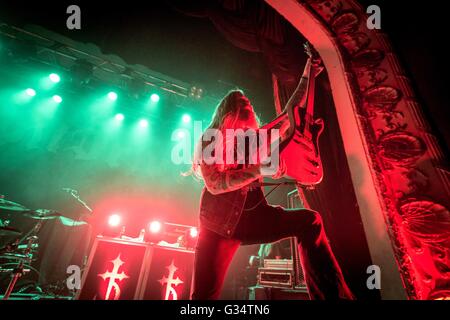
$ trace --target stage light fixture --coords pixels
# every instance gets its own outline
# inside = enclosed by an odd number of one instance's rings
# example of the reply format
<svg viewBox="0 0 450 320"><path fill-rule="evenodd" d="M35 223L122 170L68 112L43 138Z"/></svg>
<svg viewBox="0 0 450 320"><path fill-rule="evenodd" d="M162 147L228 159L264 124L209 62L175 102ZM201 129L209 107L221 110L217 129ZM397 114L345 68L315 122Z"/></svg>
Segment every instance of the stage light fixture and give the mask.
<svg viewBox="0 0 450 320"><path fill-rule="evenodd" d="M61 103L63 99L62 98L62 97L58 95L54 95L52 98L55 102L59 104L60 103Z"/></svg>
<svg viewBox="0 0 450 320"><path fill-rule="evenodd" d="M124 116L124 115L120 113L115 115L115 119L119 121L123 121L125 117Z"/></svg>
<svg viewBox="0 0 450 320"><path fill-rule="evenodd" d="M144 128L148 127L148 120L144 119L141 119L139 122L139 127Z"/></svg>
<svg viewBox="0 0 450 320"><path fill-rule="evenodd" d="M49 76L49 79L54 83L59 83L61 79L59 75L55 73L51 73Z"/></svg>
<svg viewBox="0 0 450 320"><path fill-rule="evenodd" d="M196 238L198 235L198 229L196 227L192 227L190 228L190 232L189 234L191 238Z"/></svg>
<svg viewBox="0 0 450 320"><path fill-rule="evenodd" d="M156 220L154 221L152 221L149 225L149 231L154 234L159 232L161 231L162 223Z"/></svg>
<svg viewBox="0 0 450 320"><path fill-rule="evenodd" d="M191 120L191 116L187 114L184 114L182 117L183 124L184 123L189 123Z"/></svg>
<svg viewBox="0 0 450 320"><path fill-rule="evenodd" d="M159 102L160 98L160 96L158 94L154 93L153 93L150 98L152 102L156 103Z"/></svg>
<svg viewBox="0 0 450 320"><path fill-rule="evenodd" d="M26 94L31 97L34 97L36 95L36 91L34 89L30 88L29 88L27 89L26 90Z"/></svg>
<svg viewBox="0 0 450 320"><path fill-rule="evenodd" d="M108 93L108 99L112 101L113 101L117 100L118 96L117 93L116 93L112 91Z"/></svg>
<svg viewBox="0 0 450 320"><path fill-rule="evenodd" d="M198 231L196 227L191 227L185 231L184 235L180 236L178 240L178 243L182 246L187 247L185 248L191 249L195 247L197 240L198 235Z"/></svg>
<svg viewBox="0 0 450 320"><path fill-rule="evenodd" d="M203 89L198 87L199 86L192 86L189 93L189 97L190 97L197 100L201 99L203 95Z"/></svg>
<svg viewBox="0 0 450 320"><path fill-rule="evenodd" d="M108 225L112 227L118 227L120 225L121 221L122 220L120 215L118 214L113 214L109 216L108 221Z"/></svg>

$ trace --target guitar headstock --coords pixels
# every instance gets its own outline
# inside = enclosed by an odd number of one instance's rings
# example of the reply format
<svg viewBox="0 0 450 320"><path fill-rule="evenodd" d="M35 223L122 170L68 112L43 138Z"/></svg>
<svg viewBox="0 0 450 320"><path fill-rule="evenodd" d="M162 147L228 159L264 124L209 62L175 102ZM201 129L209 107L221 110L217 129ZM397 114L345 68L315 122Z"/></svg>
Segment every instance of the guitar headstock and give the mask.
<svg viewBox="0 0 450 320"><path fill-rule="evenodd" d="M323 69L322 61L318 52L311 46L309 42L305 42L304 45L305 52L308 56L311 62L312 66L316 71L315 72L315 76L319 75Z"/></svg>
<svg viewBox="0 0 450 320"><path fill-rule="evenodd" d="M309 58L314 59L320 59L318 52L313 48L309 42L305 42L303 46L304 46L305 53L307 54Z"/></svg>

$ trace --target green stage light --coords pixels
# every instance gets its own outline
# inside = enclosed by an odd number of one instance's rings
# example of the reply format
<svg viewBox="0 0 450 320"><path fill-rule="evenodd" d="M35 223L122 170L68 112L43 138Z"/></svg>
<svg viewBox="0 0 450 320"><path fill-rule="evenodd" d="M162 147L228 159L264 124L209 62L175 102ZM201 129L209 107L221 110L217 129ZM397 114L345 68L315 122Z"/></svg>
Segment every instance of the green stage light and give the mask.
<svg viewBox="0 0 450 320"><path fill-rule="evenodd" d="M160 96L159 95L154 93L155 94L152 94L150 98L152 102L156 102L155 103L159 101L160 100Z"/></svg>
<svg viewBox="0 0 450 320"><path fill-rule="evenodd" d="M58 95L54 95L53 98L54 101L59 104L60 102L61 104L62 100L61 96Z"/></svg>
<svg viewBox="0 0 450 320"><path fill-rule="evenodd" d="M12 101L16 104L20 105L22 104L29 103L33 98L36 94L36 90L31 88L28 88L24 90L21 90L12 95Z"/></svg>
<svg viewBox="0 0 450 320"><path fill-rule="evenodd" d="M117 93L113 92L109 92L108 94L108 98L112 101L113 101L117 100L118 96Z"/></svg>
<svg viewBox="0 0 450 320"><path fill-rule="evenodd" d="M189 123L191 120L191 116L187 114L186 114L182 116L182 119L183 123Z"/></svg>
<svg viewBox="0 0 450 320"><path fill-rule="evenodd" d="M148 120L144 119L141 119L139 122L139 127L144 128L148 127Z"/></svg>
<svg viewBox="0 0 450 320"><path fill-rule="evenodd" d="M60 82L61 79L59 75L55 73L53 73L49 75L50 80L54 83L56 83Z"/></svg>
<svg viewBox="0 0 450 320"><path fill-rule="evenodd" d="M34 89L30 88L29 88L27 89L26 90L26 94L31 97L34 97L36 95L36 91Z"/></svg>
<svg viewBox="0 0 450 320"><path fill-rule="evenodd" d="M125 119L123 118L125 118L123 114L119 113L120 114L116 114L115 117L116 120L121 121Z"/></svg>

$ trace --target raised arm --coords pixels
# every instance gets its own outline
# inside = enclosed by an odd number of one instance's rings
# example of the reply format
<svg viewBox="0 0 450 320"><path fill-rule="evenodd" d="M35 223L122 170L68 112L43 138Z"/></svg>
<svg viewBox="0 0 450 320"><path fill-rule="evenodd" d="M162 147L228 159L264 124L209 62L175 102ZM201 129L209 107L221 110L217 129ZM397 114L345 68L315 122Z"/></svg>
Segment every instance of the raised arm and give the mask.
<svg viewBox="0 0 450 320"><path fill-rule="evenodd" d="M311 63L310 59L308 59L306 64L304 70L303 74L294 92L291 96L284 109L280 115L276 119L270 123L262 127L268 129L278 129L282 141L286 137L290 124L288 114L287 112L288 108L294 107L297 105L299 105L306 96L306 92L308 81L308 70Z"/></svg>
<svg viewBox="0 0 450 320"><path fill-rule="evenodd" d="M305 66L302 76L294 92L291 96L286 105L283 111L283 112L287 110L288 108L296 106L303 102L305 100L306 96L305 94L307 89L309 68L311 67L311 59L308 59Z"/></svg>

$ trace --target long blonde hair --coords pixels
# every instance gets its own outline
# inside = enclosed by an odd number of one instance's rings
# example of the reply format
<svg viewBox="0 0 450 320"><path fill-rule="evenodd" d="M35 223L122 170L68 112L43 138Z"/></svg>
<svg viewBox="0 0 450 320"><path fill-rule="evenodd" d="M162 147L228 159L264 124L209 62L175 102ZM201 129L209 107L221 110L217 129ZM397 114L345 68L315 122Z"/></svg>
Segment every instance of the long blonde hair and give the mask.
<svg viewBox="0 0 450 320"><path fill-rule="evenodd" d="M212 119L205 131L209 129L215 129L223 131L228 128L234 128L239 116L239 112L238 106L236 102L238 97L244 95L243 91L239 89L235 89L228 92L219 103L216 107L212 117ZM195 147L194 156L194 160L191 169L187 173L183 174L184 176L191 175L195 178L200 179L202 178L199 164L201 163L198 157L202 155L202 151L205 146L203 143L203 134ZM259 126L259 119L255 113L256 122Z"/></svg>
<svg viewBox="0 0 450 320"><path fill-rule="evenodd" d="M216 107L215 111L212 117L212 120L210 124L207 129L223 129L225 122L227 118L234 122L238 115L238 109L236 103L236 97L244 95L243 91L236 89L228 92ZM234 113L234 117L230 118Z"/></svg>

